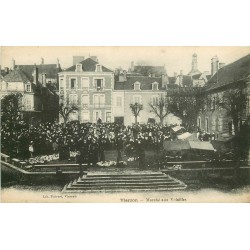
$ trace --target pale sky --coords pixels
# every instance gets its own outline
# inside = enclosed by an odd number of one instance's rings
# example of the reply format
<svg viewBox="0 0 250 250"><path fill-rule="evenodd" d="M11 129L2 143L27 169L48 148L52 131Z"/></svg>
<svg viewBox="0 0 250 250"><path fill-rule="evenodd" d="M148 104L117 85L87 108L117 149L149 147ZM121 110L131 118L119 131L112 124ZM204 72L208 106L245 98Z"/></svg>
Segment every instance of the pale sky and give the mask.
<svg viewBox="0 0 250 250"><path fill-rule="evenodd" d="M58 47L27 47L4 47L0 48L1 57L0 58L0 63L2 67L11 67L11 59L14 58L16 64L40 64L42 56L44 59L44 63L55 63L58 57L62 68L67 68L73 64L73 56L83 56L87 57L90 55L97 56L101 64L111 69L114 69L120 66L124 69L129 69L131 61L135 61L135 65L140 62L149 65L160 66L165 65L168 75L172 76L175 72L179 73L181 69L185 75L191 70L192 54L195 53L198 55L198 68L201 72L210 71L211 58L216 55L218 56L220 61L228 64L250 53L250 47L187 47L80 47L76 46L72 47Z"/></svg>

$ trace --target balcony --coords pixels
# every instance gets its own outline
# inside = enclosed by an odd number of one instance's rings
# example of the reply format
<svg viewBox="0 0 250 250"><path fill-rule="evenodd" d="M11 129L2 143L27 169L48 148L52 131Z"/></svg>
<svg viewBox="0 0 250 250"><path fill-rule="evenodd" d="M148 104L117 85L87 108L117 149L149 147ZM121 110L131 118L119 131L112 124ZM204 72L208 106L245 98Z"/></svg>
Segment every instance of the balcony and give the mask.
<svg viewBox="0 0 250 250"><path fill-rule="evenodd" d="M88 109L89 108L89 104L82 104L82 108L84 109Z"/></svg>

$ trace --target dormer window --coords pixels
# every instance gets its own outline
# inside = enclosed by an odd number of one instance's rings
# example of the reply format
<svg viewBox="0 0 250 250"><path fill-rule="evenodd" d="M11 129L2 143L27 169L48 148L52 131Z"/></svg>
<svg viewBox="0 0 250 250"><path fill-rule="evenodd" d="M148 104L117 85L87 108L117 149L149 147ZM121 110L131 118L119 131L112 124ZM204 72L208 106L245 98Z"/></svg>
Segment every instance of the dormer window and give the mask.
<svg viewBox="0 0 250 250"><path fill-rule="evenodd" d="M158 91L158 84L159 83L155 82L153 83L152 84L152 90L154 91Z"/></svg>
<svg viewBox="0 0 250 250"><path fill-rule="evenodd" d="M96 72L102 72L102 65L98 64L96 64Z"/></svg>
<svg viewBox="0 0 250 250"><path fill-rule="evenodd" d="M76 64L76 70L74 71L78 72L82 72L82 64Z"/></svg>
<svg viewBox="0 0 250 250"><path fill-rule="evenodd" d="M140 89L140 82L135 82L134 85L134 89L135 91L139 91Z"/></svg>
<svg viewBox="0 0 250 250"><path fill-rule="evenodd" d="M27 92L31 92L31 84L26 84L26 90Z"/></svg>

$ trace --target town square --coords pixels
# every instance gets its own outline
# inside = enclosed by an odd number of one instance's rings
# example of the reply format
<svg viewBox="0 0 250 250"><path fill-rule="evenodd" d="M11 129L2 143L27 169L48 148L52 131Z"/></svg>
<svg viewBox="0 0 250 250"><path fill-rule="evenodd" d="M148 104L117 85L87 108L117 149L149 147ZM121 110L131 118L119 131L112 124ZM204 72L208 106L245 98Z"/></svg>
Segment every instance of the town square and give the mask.
<svg viewBox="0 0 250 250"><path fill-rule="evenodd" d="M171 55L171 47L153 48L136 48L145 52L136 54L135 49L131 61L116 57L112 62L103 55L109 54L110 59L117 52L118 48L106 47L96 48L96 54L87 53L88 50L95 51L95 47L83 47L82 54L76 54L73 47L64 48L73 56L64 58L64 52L52 57L48 54L54 47L48 47L48 52L37 59L39 51L31 47L31 52L36 53L36 57L29 57L26 64L25 58L20 58L18 47L10 48L3 46L2 53L5 65L1 65L1 160L2 190L8 190L9 188L39 190L53 190L68 195L87 193L149 192L169 192L176 191L187 192L209 188L228 191L249 186L250 176L249 134L250 110L250 52L248 47L232 47L232 54L241 54L227 63L220 56L220 49L205 48L189 48L184 61L189 63L183 64L178 52L186 51L185 47L174 48ZM119 46L119 53L132 54L131 48ZM155 53L155 57L151 57L154 51L164 51L166 57ZM19 48L22 53L30 48ZM174 65L168 57L175 61Z"/></svg>

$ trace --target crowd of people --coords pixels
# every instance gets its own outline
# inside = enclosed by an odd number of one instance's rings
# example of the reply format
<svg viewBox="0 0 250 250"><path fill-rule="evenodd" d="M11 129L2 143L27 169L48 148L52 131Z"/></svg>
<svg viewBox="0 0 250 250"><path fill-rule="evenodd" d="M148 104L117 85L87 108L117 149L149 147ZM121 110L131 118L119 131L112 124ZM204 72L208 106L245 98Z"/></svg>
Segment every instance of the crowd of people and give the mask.
<svg viewBox="0 0 250 250"><path fill-rule="evenodd" d="M147 124L128 126L127 127L116 123L96 123L98 124L88 123L70 122L64 128L63 124L53 123L42 123L35 126L22 123L17 125L14 130L4 125L1 128L2 144L2 151L8 154L17 155L21 158L26 159L38 155L45 155L53 153L59 153L60 160L67 160L70 156L70 151L79 152L77 159L79 163L90 162L95 164L99 161L105 161L105 150L117 150L117 160L121 160L121 153L123 149L128 157L134 157L138 156L143 160L145 154L145 150L153 150L158 153L162 147L163 141L171 139L170 127L156 124Z"/></svg>

